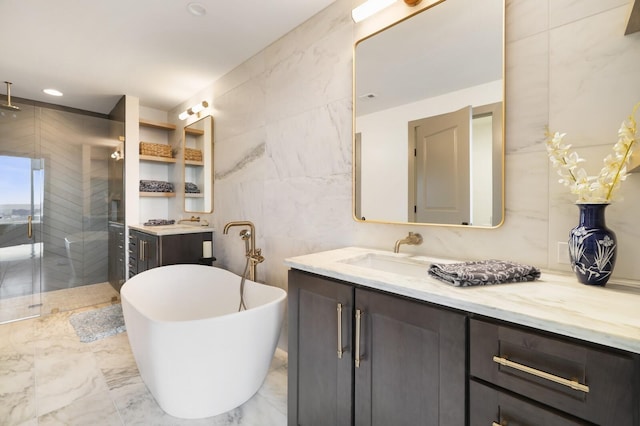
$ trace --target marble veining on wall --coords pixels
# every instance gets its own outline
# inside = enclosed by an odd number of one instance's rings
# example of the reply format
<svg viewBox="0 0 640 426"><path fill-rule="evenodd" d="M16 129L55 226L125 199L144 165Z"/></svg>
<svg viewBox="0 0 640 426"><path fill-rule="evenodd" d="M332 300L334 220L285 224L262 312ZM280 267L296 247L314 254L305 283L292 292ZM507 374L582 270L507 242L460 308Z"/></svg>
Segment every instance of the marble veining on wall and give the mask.
<svg viewBox="0 0 640 426"><path fill-rule="evenodd" d="M260 267L261 280L286 288L285 257L351 245L390 249L394 241L416 226L357 223L352 219L351 176L352 112L351 106L353 46L366 27L371 32L388 25L384 11L359 28L348 18L355 1L339 0L213 84L206 92L213 94L218 112L216 142L216 166L226 177L216 188L215 224L220 227L229 220L248 219L257 223L259 243L267 260ZM567 241L569 231L577 222L577 209L549 166L544 145L544 132L547 125L569 133L576 147L585 146L584 157L597 168L615 140L618 126L637 100L640 82L632 73L640 66L640 34L623 35L630 0L540 2L535 0L506 0L506 98L505 223L498 229L474 229L434 227L421 228L426 244L407 249L418 254L464 259L499 258L529 263L547 269L569 272L569 266L558 262L557 243ZM627 228L637 218L639 175L631 175L623 186L624 201L615 203L607 211L608 226L624 231L619 236L621 251L615 273L616 278L640 279L640 268L632 250L640 236L640 231ZM217 257L231 269L241 273L243 254L232 242L216 235ZM266 156L236 168L245 152L264 142ZM388 16L394 21L398 12L395 8Z"/></svg>
<svg viewBox="0 0 640 426"><path fill-rule="evenodd" d="M236 163L232 165L228 169L219 171L215 173L215 180L223 180L229 176L249 166L253 162L261 158L265 153L265 144L263 143L254 148L243 157Z"/></svg>

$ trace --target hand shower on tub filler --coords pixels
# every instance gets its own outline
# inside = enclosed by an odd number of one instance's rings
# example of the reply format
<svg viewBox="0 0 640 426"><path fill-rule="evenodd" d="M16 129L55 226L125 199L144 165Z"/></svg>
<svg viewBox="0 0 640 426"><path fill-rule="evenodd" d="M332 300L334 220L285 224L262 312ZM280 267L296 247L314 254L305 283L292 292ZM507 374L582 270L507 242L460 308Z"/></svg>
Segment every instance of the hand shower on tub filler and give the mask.
<svg viewBox="0 0 640 426"><path fill-rule="evenodd" d="M244 271L241 277L240 294L240 304L238 310L239 311L247 308L244 299L244 285L249 273L249 280L256 282L257 270L257 265L263 262L264 258L261 253L261 249L255 247L255 227L253 223L249 221L233 221L227 223L224 227L223 234L228 234L229 228L237 226L250 228L241 230L239 234L241 238L245 243L245 252L246 262Z"/></svg>

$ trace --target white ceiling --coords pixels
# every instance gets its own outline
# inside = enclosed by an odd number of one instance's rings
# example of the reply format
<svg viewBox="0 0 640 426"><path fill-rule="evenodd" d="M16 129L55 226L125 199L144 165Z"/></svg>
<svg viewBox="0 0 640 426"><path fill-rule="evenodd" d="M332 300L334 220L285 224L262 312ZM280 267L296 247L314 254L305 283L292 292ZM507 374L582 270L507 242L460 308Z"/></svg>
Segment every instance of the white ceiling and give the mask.
<svg viewBox="0 0 640 426"><path fill-rule="evenodd" d="M107 114L123 94L139 97L141 105L168 111L210 84L330 4L335 0L98 0L0 0L0 83L6 80L13 82L11 96L63 105ZM195 1L206 7L207 14L198 18L188 13L186 5ZM41 92L46 88L54 88L64 92L64 97L52 97ZM2 84L0 102L5 103L6 90Z"/></svg>

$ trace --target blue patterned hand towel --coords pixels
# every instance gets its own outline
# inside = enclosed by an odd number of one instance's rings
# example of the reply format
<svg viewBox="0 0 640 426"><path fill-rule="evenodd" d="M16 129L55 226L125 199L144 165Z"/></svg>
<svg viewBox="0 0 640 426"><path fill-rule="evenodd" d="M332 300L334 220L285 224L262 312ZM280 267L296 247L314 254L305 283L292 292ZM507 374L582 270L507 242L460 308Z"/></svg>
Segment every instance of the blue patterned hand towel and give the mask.
<svg viewBox="0 0 640 426"><path fill-rule="evenodd" d="M432 264L429 269L428 274L453 286L462 287L499 284L510 282L519 282L532 281L540 277L540 270L535 267L509 261L493 260L483 260L481 261L473 261L449 264Z"/></svg>

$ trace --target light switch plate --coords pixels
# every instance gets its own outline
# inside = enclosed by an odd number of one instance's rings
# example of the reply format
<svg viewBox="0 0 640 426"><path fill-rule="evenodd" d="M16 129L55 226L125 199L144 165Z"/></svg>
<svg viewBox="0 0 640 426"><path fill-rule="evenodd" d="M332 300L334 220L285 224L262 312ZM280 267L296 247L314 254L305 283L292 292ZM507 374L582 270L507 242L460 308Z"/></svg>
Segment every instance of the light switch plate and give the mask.
<svg viewBox="0 0 640 426"><path fill-rule="evenodd" d="M568 247L568 243L566 242L557 242L557 262L561 264L570 264L570 260Z"/></svg>

